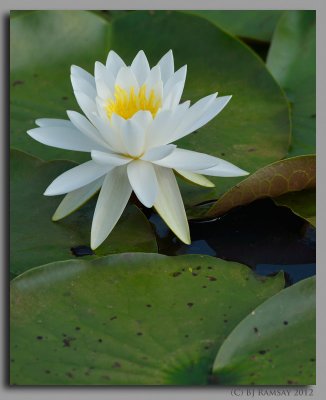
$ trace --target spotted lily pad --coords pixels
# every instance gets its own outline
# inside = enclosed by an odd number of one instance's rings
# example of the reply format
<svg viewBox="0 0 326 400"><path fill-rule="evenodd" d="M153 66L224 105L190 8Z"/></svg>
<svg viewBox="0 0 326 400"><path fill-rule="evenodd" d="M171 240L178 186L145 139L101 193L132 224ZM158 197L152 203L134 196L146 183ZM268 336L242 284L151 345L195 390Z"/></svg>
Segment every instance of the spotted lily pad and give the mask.
<svg viewBox="0 0 326 400"><path fill-rule="evenodd" d="M259 306L244 319L231 333L220 348L214 363L214 376L218 383L224 385L312 385L316 384L316 371L315 367L316 351L315 347L316 337L316 314L315 277L311 277L296 284L278 293Z"/></svg>
<svg viewBox="0 0 326 400"><path fill-rule="evenodd" d="M42 195L46 188L57 175L75 166L75 163L68 161L59 161L45 162L27 154L16 150L11 150L10 215L11 234L10 243L10 270L12 277L30 268L50 262L76 258L74 254L93 254L89 248L90 230L95 201L89 203L79 211L64 219L53 223L51 219L63 196L49 197ZM155 236L148 221L141 211L135 206L131 205L126 210L121 219L110 235L91 257L96 257L109 254L129 251L156 252L157 248Z"/></svg>
<svg viewBox="0 0 326 400"><path fill-rule="evenodd" d="M273 38L267 61L267 66L280 84L285 90L291 105L292 121L293 124L291 145L289 151L290 156L305 154L315 153L316 145L316 14L314 10L305 11L288 11L281 17Z"/></svg>
<svg viewBox="0 0 326 400"><path fill-rule="evenodd" d="M316 184L316 157L313 155L306 156L294 157L276 162L265 167L259 170L244 180L239 184L235 186L221 197L212 207L208 212L208 216L219 216L225 213L235 207L247 204L261 198L282 196L285 193L299 191L305 189L315 188Z"/></svg>
<svg viewBox="0 0 326 400"><path fill-rule="evenodd" d="M176 68L188 64L188 75L183 99L189 99L193 102L216 91L221 95L233 95L231 102L220 115L198 132L180 140L180 147L211 154L225 159L250 172L283 157L287 152L290 130L288 106L283 93L265 66L254 53L239 41L201 17L178 12L150 12L136 11L110 21L87 11L39 11L13 18L11 22L11 55L12 59L11 86L11 142L13 146L48 160L55 158L82 161L85 157L84 153L70 152L45 146L35 142L25 132L34 126L34 119L41 117L65 118L65 109L77 109L69 79L70 64L76 64L92 72L95 60L104 61L108 50L113 49L129 63L141 48L145 51L153 66L169 48L174 52ZM243 178L213 178L216 188L207 190L186 184L183 193L186 204L191 205L216 198Z"/></svg>
<svg viewBox="0 0 326 400"><path fill-rule="evenodd" d="M280 10L190 10L186 12L193 14L198 15L209 20L226 31L232 34L243 38L269 42L271 40L274 30L279 19L283 12Z"/></svg>
<svg viewBox="0 0 326 400"><path fill-rule="evenodd" d="M170 257L161 255L136 253L114 255L90 261L69 261L54 263L27 271L12 282L11 291L11 364L10 381L16 385L200 385L207 384L215 355L224 340L237 324L255 307L282 289L284 282L283 274L262 280L257 278L249 268L243 265L206 256L197 255Z"/></svg>

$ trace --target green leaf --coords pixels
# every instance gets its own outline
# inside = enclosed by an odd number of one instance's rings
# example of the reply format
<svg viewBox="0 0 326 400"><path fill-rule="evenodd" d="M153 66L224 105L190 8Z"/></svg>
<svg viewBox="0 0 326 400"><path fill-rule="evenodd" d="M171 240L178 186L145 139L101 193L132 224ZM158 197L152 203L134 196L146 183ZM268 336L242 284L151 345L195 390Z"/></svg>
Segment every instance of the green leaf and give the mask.
<svg viewBox="0 0 326 400"><path fill-rule="evenodd" d="M226 31L236 36L261 41L269 42L271 39L276 25L283 11L279 10L199 10L189 10L188 13L204 17Z"/></svg>
<svg viewBox="0 0 326 400"><path fill-rule="evenodd" d="M289 151L289 156L305 154L315 153L316 143L316 33L316 15L315 11L288 11L281 17L273 38L267 61L267 66L280 84L286 92L290 102L292 111L292 120L293 124L292 133L293 137Z"/></svg>
<svg viewBox="0 0 326 400"><path fill-rule="evenodd" d="M16 147L46 159L65 158L81 161L85 156L78 153L64 151L38 144L26 135L26 130L32 127L34 119L40 117L64 117L66 109L77 109L69 82L69 69L71 64L77 64L92 72L95 60L104 61L109 48L116 50L129 64L140 49L145 51L152 65L156 63L167 50L173 49L177 68L184 64L189 66L184 98L194 101L217 91L222 95L232 94L233 98L224 111L200 131L181 140L178 144L182 147L211 154L223 158L251 172L264 165L284 157L288 147L290 128L287 102L281 90L263 63L250 49L203 18L179 12L147 12L137 11L113 20L110 24L95 14L77 11L41 11L13 19L11 23L12 44L11 48L13 69L11 85L12 109L12 144ZM243 178L213 178L216 188L209 190L187 185L184 192L185 202L190 205L214 199Z"/></svg>
<svg viewBox="0 0 326 400"><path fill-rule="evenodd" d="M304 190L303 191L292 193L288 193L273 199L275 203L281 206L285 206L291 209L294 213L303 218L307 220L311 225L316 226L316 190Z"/></svg>
<svg viewBox="0 0 326 400"><path fill-rule="evenodd" d="M215 360L213 369L217 382L222 385L312 385L316 384L315 356L316 332L315 277L311 277L283 290L263 303L250 314L235 328L222 345Z"/></svg>
<svg viewBox="0 0 326 400"><path fill-rule="evenodd" d="M20 16L31 13L37 11L35 10L11 10L10 13L10 19Z"/></svg>
<svg viewBox="0 0 326 400"><path fill-rule="evenodd" d="M91 222L95 204L95 199L80 210L68 217L58 222L52 222L51 218L61 200L62 196L47 197L43 195L46 188L57 175L75 166L75 163L68 161L61 161L45 162L16 150L11 150L10 217L11 233L10 246L10 273L14 276L33 267L50 262L75 258L71 251L72 247L83 245L89 246ZM94 257L115 253L130 251L143 252L157 252L156 240L149 222L140 210L134 206L129 206L112 232L106 240L95 252Z"/></svg>
<svg viewBox="0 0 326 400"><path fill-rule="evenodd" d="M202 385L207 383L208 375L218 348L237 323L259 304L283 288L284 280L282 273L272 278L258 279L248 267L235 263L200 255L169 257L161 255L137 253L109 256L89 262L83 260L54 263L31 270L12 281L11 291L12 300L11 317L11 383L19 385Z"/></svg>
<svg viewBox="0 0 326 400"><path fill-rule="evenodd" d="M70 79L70 67L74 64L93 72L95 61L104 59L109 49L110 25L105 19L90 12L82 11L53 11L36 11L11 18L10 27L10 55L11 73L10 77L11 97L11 145L46 160L61 159L67 159L80 162L90 158L85 153L69 151L43 145L33 140L26 134L27 130L35 127L35 119L43 117L50 118L62 118L67 119L66 110L79 109L74 97Z"/></svg>
<svg viewBox="0 0 326 400"><path fill-rule="evenodd" d="M299 191L304 189L315 188L316 184L316 159L315 155L308 155L306 156L294 157L276 162L260 169L227 192L214 204L207 214L210 216L220 216L235 207L247 204L261 198L272 197L276 197L285 193Z"/></svg>

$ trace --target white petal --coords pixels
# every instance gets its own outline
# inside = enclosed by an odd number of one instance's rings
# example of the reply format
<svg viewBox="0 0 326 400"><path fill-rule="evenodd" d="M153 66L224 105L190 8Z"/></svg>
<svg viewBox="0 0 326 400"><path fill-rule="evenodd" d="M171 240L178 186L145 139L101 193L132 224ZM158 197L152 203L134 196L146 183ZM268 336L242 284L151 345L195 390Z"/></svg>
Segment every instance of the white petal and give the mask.
<svg viewBox="0 0 326 400"><path fill-rule="evenodd" d="M73 124L71 124L71 127L59 126L51 126L35 128L28 131L27 132L31 137L41 143L46 145L63 149L70 150L90 152L92 149L103 150L103 146L101 146L96 142L88 137L87 137L81 132L75 128Z"/></svg>
<svg viewBox="0 0 326 400"><path fill-rule="evenodd" d="M78 78L86 81L92 86L95 88L95 80L93 76L90 73L83 69L77 66L73 65L71 67L71 74Z"/></svg>
<svg viewBox="0 0 326 400"><path fill-rule="evenodd" d="M132 187L140 202L147 207L152 207L156 198L158 189L158 185L155 171L154 166L150 163L145 161L139 160L135 160L128 165L127 170L129 181Z"/></svg>
<svg viewBox="0 0 326 400"><path fill-rule="evenodd" d="M102 64L103 63L97 62L95 64L95 80L96 84L97 92L102 99L106 100L113 97L114 92L115 78L111 72L111 71Z"/></svg>
<svg viewBox="0 0 326 400"><path fill-rule="evenodd" d="M175 131L173 137L177 137L187 130L189 126L193 125L195 121L199 119L213 102L217 95L217 93L215 93L201 99L191 106L188 110L184 116L184 117L178 127L177 131Z"/></svg>
<svg viewBox="0 0 326 400"><path fill-rule="evenodd" d="M202 174L211 176L230 177L244 176L249 174L248 172L243 170L236 166L231 163L221 159L218 159L219 161L216 166L206 169L196 170L195 172Z"/></svg>
<svg viewBox="0 0 326 400"><path fill-rule="evenodd" d="M146 95L148 98L153 90L155 97L155 99L160 100L162 101L163 95L163 83L160 79L156 84L150 87L148 86L146 86Z"/></svg>
<svg viewBox="0 0 326 400"><path fill-rule="evenodd" d="M170 129L170 125L171 119L173 113L172 110L160 110L156 115L151 125L149 126L147 138L148 147L155 147L170 142L165 140L167 135Z"/></svg>
<svg viewBox="0 0 326 400"><path fill-rule="evenodd" d="M164 86L164 98L165 98L169 95L171 90L173 89L176 84L180 83L181 92L180 97L181 97L185 83L186 76L187 72L187 66L185 65L182 67L176 72L171 76Z"/></svg>
<svg viewBox="0 0 326 400"><path fill-rule="evenodd" d="M139 125L135 122L131 120L124 120L123 126L121 128L121 133L122 137L127 153L128 154L133 157L139 157L143 154L145 147L145 132L144 128Z"/></svg>
<svg viewBox="0 0 326 400"><path fill-rule="evenodd" d="M160 68L159 66L154 66L150 71L145 82L144 83L146 86L146 95L149 96L151 90L152 90L157 87L158 83L159 84L161 85L158 87L162 87L161 75Z"/></svg>
<svg viewBox="0 0 326 400"><path fill-rule="evenodd" d="M179 105L173 110L160 110L155 117L152 124L149 126L147 138L148 142L148 147L154 147L166 144L171 142L174 134L182 122L185 115L190 104L189 100Z"/></svg>
<svg viewBox="0 0 326 400"><path fill-rule="evenodd" d="M67 111L68 116L74 126L87 136L89 138L95 142L99 145L104 148L108 148L108 146L102 138L98 131L84 116L77 112L73 111Z"/></svg>
<svg viewBox="0 0 326 400"><path fill-rule="evenodd" d="M161 59L158 63L160 67L161 73L161 78L164 84L168 81L169 78L173 75L174 71L174 63L173 54L172 50L169 50Z"/></svg>
<svg viewBox="0 0 326 400"><path fill-rule="evenodd" d="M179 104L175 111L176 113L176 111L183 112L189 109L190 103L190 101L188 100L184 102L180 104Z"/></svg>
<svg viewBox="0 0 326 400"><path fill-rule="evenodd" d="M175 170L180 176L187 180L200 186L207 187L214 187L215 185L214 183L210 181L205 177L199 174L187 171L179 170Z"/></svg>
<svg viewBox="0 0 326 400"><path fill-rule="evenodd" d="M171 139L171 141L177 140L185 136L206 124L208 122L216 116L227 104L230 100L232 96L223 96L213 100L207 104L208 103L203 102L200 108L198 102L193 106L189 108L188 112L183 121L175 132ZM199 107L194 107L197 105Z"/></svg>
<svg viewBox="0 0 326 400"><path fill-rule="evenodd" d="M35 121L36 125L37 125L40 127L45 127L49 126L53 127L55 126L62 127L66 127L70 128L72 126L70 121L61 119L44 118L40 118Z"/></svg>
<svg viewBox="0 0 326 400"><path fill-rule="evenodd" d="M86 95L91 98L95 98L96 96L96 91L95 87L90 84L87 80L83 79L80 78L74 75L71 75L71 81L73 88L74 91L82 92Z"/></svg>
<svg viewBox="0 0 326 400"><path fill-rule="evenodd" d="M109 171L110 167L106 166L101 166L97 164L92 160L77 166L65 172L55 179L49 186L43 194L49 196L63 194L70 192L88 184L94 181Z"/></svg>
<svg viewBox="0 0 326 400"><path fill-rule="evenodd" d="M92 158L97 164L110 166L113 167L124 165L132 161L132 159L118 154L110 153L95 150L91 152L91 156Z"/></svg>
<svg viewBox="0 0 326 400"><path fill-rule="evenodd" d="M206 110L201 117L196 120L192 125L188 127L186 134L190 133L197 129L198 129L207 123L223 110L223 109L228 103L232 97L233 96L225 96L223 97L218 97ZM191 108L190 111L188 112L191 112Z"/></svg>
<svg viewBox="0 0 326 400"><path fill-rule="evenodd" d="M163 159L154 161L154 163L161 166L175 169L179 169L189 171L195 171L209 168L215 166L219 162L218 158L202 153L192 151L183 149L176 148L172 153Z"/></svg>
<svg viewBox="0 0 326 400"><path fill-rule="evenodd" d="M151 112L149 111L140 110L131 117L130 120L136 123L140 126L145 130L148 128L149 124L153 121L153 117Z"/></svg>
<svg viewBox="0 0 326 400"><path fill-rule="evenodd" d="M97 93L100 98L105 101L114 97L114 91L111 91L105 81L98 79L96 82Z"/></svg>
<svg viewBox="0 0 326 400"><path fill-rule="evenodd" d="M115 130L113 126L116 119L114 114L112 117L112 125L109 120L105 120L99 117L93 117L93 122L96 127L100 133L102 137L108 144L113 151L119 153L125 153L126 151L125 147L122 141L122 138L117 126Z"/></svg>
<svg viewBox="0 0 326 400"><path fill-rule="evenodd" d="M179 188L177 184L176 179L171 169L155 167L159 188L154 207L165 222L180 240L187 244L191 243L189 228L185 211Z"/></svg>
<svg viewBox="0 0 326 400"><path fill-rule="evenodd" d="M91 248L96 249L107 237L115 226L128 202L132 189L128 179L125 166L119 167L109 172L105 178L101 191L99 195L93 219L91 233Z"/></svg>
<svg viewBox="0 0 326 400"><path fill-rule="evenodd" d="M166 157L174 151L177 145L169 144L168 145L164 145L152 148L147 151L141 158L142 160L147 161L154 161L162 159Z"/></svg>
<svg viewBox="0 0 326 400"><path fill-rule="evenodd" d="M150 71L150 69L148 61L146 56L142 49L141 51L138 52L131 65L131 68L138 82L139 86L141 86L145 81Z"/></svg>
<svg viewBox="0 0 326 400"><path fill-rule="evenodd" d="M75 211L88 201L100 188L104 180L104 177L102 177L87 185L73 191L67 194L61 202L55 212L52 218L53 221L57 221L69 215Z"/></svg>
<svg viewBox="0 0 326 400"><path fill-rule="evenodd" d="M106 109L108 103L107 100L103 100L101 97L97 96L96 99L97 112L100 118L101 119L106 122L109 123L110 123L110 119L109 118ZM93 114L92 119L92 121L95 126L94 119L96 119Z"/></svg>
<svg viewBox="0 0 326 400"><path fill-rule="evenodd" d="M93 122L93 116L98 114L97 110L97 106L95 100L95 98L93 99L88 96L84 93L79 91L75 91L74 93L78 104L88 119L92 122Z"/></svg>
<svg viewBox="0 0 326 400"><path fill-rule="evenodd" d="M112 50L111 50L108 55L106 62L106 66L112 74L115 78L116 77L120 69L121 68L126 66L124 62L119 55Z"/></svg>
<svg viewBox="0 0 326 400"><path fill-rule="evenodd" d="M122 67L119 71L116 78L115 85L125 90L129 93L131 88L133 88L136 92L139 90L139 86L136 78L133 72L130 67Z"/></svg>
<svg viewBox="0 0 326 400"><path fill-rule="evenodd" d="M183 92L184 86L184 82L178 82L170 91L168 96L164 98L163 107L163 109L175 109L175 108L179 103Z"/></svg>

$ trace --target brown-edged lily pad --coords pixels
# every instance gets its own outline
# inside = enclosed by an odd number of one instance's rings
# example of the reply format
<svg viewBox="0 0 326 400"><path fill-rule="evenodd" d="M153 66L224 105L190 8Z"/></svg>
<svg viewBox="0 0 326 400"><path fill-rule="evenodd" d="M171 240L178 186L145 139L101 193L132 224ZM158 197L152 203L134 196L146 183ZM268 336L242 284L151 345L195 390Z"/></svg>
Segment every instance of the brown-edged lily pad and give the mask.
<svg viewBox="0 0 326 400"><path fill-rule="evenodd" d="M316 188L316 159L315 155L301 156L295 157L279 161L260 169L227 192L218 200L208 212L208 216L219 216L224 214L235 207L247 204L261 198L272 197L277 197L289 192L294 192L306 189Z"/></svg>

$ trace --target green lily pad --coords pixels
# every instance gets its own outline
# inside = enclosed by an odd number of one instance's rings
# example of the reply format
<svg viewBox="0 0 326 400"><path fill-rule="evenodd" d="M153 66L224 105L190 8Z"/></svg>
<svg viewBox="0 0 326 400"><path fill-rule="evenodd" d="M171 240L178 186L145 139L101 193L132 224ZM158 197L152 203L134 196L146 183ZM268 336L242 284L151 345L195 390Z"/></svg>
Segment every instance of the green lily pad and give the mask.
<svg viewBox="0 0 326 400"><path fill-rule="evenodd" d="M281 17L273 38L267 61L267 66L280 84L285 90L291 104L293 128L292 129L292 140L289 152L290 156L305 154L315 153L316 145L316 12L311 11L288 11Z"/></svg>
<svg viewBox="0 0 326 400"><path fill-rule="evenodd" d="M37 11L35 10L11 10L10 13L10 19L20 16L31 13Z"/></svg>
<svg viewBox="0 0 326 400"><path fill-rule="evenodd" d="M200 255L169 257L161 255L139 253L114 255L91 261L76 260L54 263L27 271L12 282L11 335L11 383L17 385L202 385L207 383L216 352L225 338L232 330L251 310L284 287L284 279L282 273L272 278L258 279L248 267L235 263Z"/></svg>
<svg viewBox="0 0 326 400"><path fill-rule="evenodd" d="M89 246L90 230L95 200L70 216L58 222L52 222L51 218L61 200L62 196L46 197L43 193L52 180L61 173L75 166L75 163L68 161L60 161L46 162L16 150L11 150L10 215L11 235L10 246L10 275L15 276L33 267L50 262L76 258L70 249L79 246ZM155 236L148 221L141 211L135 206L128 206L119 222L105 242L97 249L92 257L97 257L109 254L129 251L140 252L157 252L157 246Z"/></svg>
<svg viewBox="0 0 326 400"><path fill-rule="evenodd" d="M167 50L173 49L177 68L184 64L189 65L184 98L195 101L216 91L221 95L233 94L232 100L223 112L205 127L180 141L180 146L224 158L251 172L269 163L284 157L287 151L290 131L288 105L283 93L261 60L247 47L203 18L179 12L150 12L136 11L108 22L103 18L91 13L79 11L40 11L12 19L11 26L12 79L11 83L12 113L12 144L16 147L46 159L61 158L81 161L85 155L52 148L36 143L25 134L26 130L32 127L34 119L40 117L64 117L66 109L76 109L69 80L69 69L71 64L77 64L92 72L94 60L104 61L109 48L116 50L129 64L141 47L146 52L151 63L155 64ZM216 188L211 191L188 185L183 195L188 206L216 198L243 178L219 178L213 177ZM29 44L24 46L25 39Z"/></svg>
<svg viewBox="0 0 326 400"><path fill-rule="evenodd" d="M213 368L214 374L219 384L226 385L312 385L316 384L315 360L316 356L316 312L315 277L311 277L296 284L278 293L259 306L240 323L227 338L218 352Z"/></svg>
<svg viewBox="0 0 326 400"><path fill-rule="evenodd" d="M283 12L280 10L207 10L190 10L186 12L196 15L202 16L226 31L236 36L255 40L268 42L271 40L274 30L279 19Z"/></svg>
<svg viewBox="0 0 326 400"><path fill-rule="evenodd" d="M247 204L261 198L282 196L284 193L300 191L306 189L315 188L316 184L316 159L315 155L301 156L295 157L279 161L260 169L227 192L212 206L206 215L213 216L220 216L235 207Z"/></svg>
<svg viewBox="0 0 326 400"><path fill-rule="evenodd" d="M316 226L316 190L302 190L304 191L288 193L273 199L275 203L281 206L285 206L291 209L294 213L303 218L307 220L311 225Z"/></svg>
<svg viewBox="0 0 326 400"><path fill-rule="evenodd" d="M104 59L109 49L110 25L105 19L90 12L82 11L36 11L12 17L10 23L10 38L11 70L10 79L11 101L11 146L24 151L46 160L61 159L67 159L79 162L84 161L89 158L85 153L69 151L43 145L33 140L26 134L27 130L35 127L35 119L43 117L50 118L62 118L67 119L66 110L78 109L70 81L70 66L74 64L93 72L95 60Z"/></svg>

